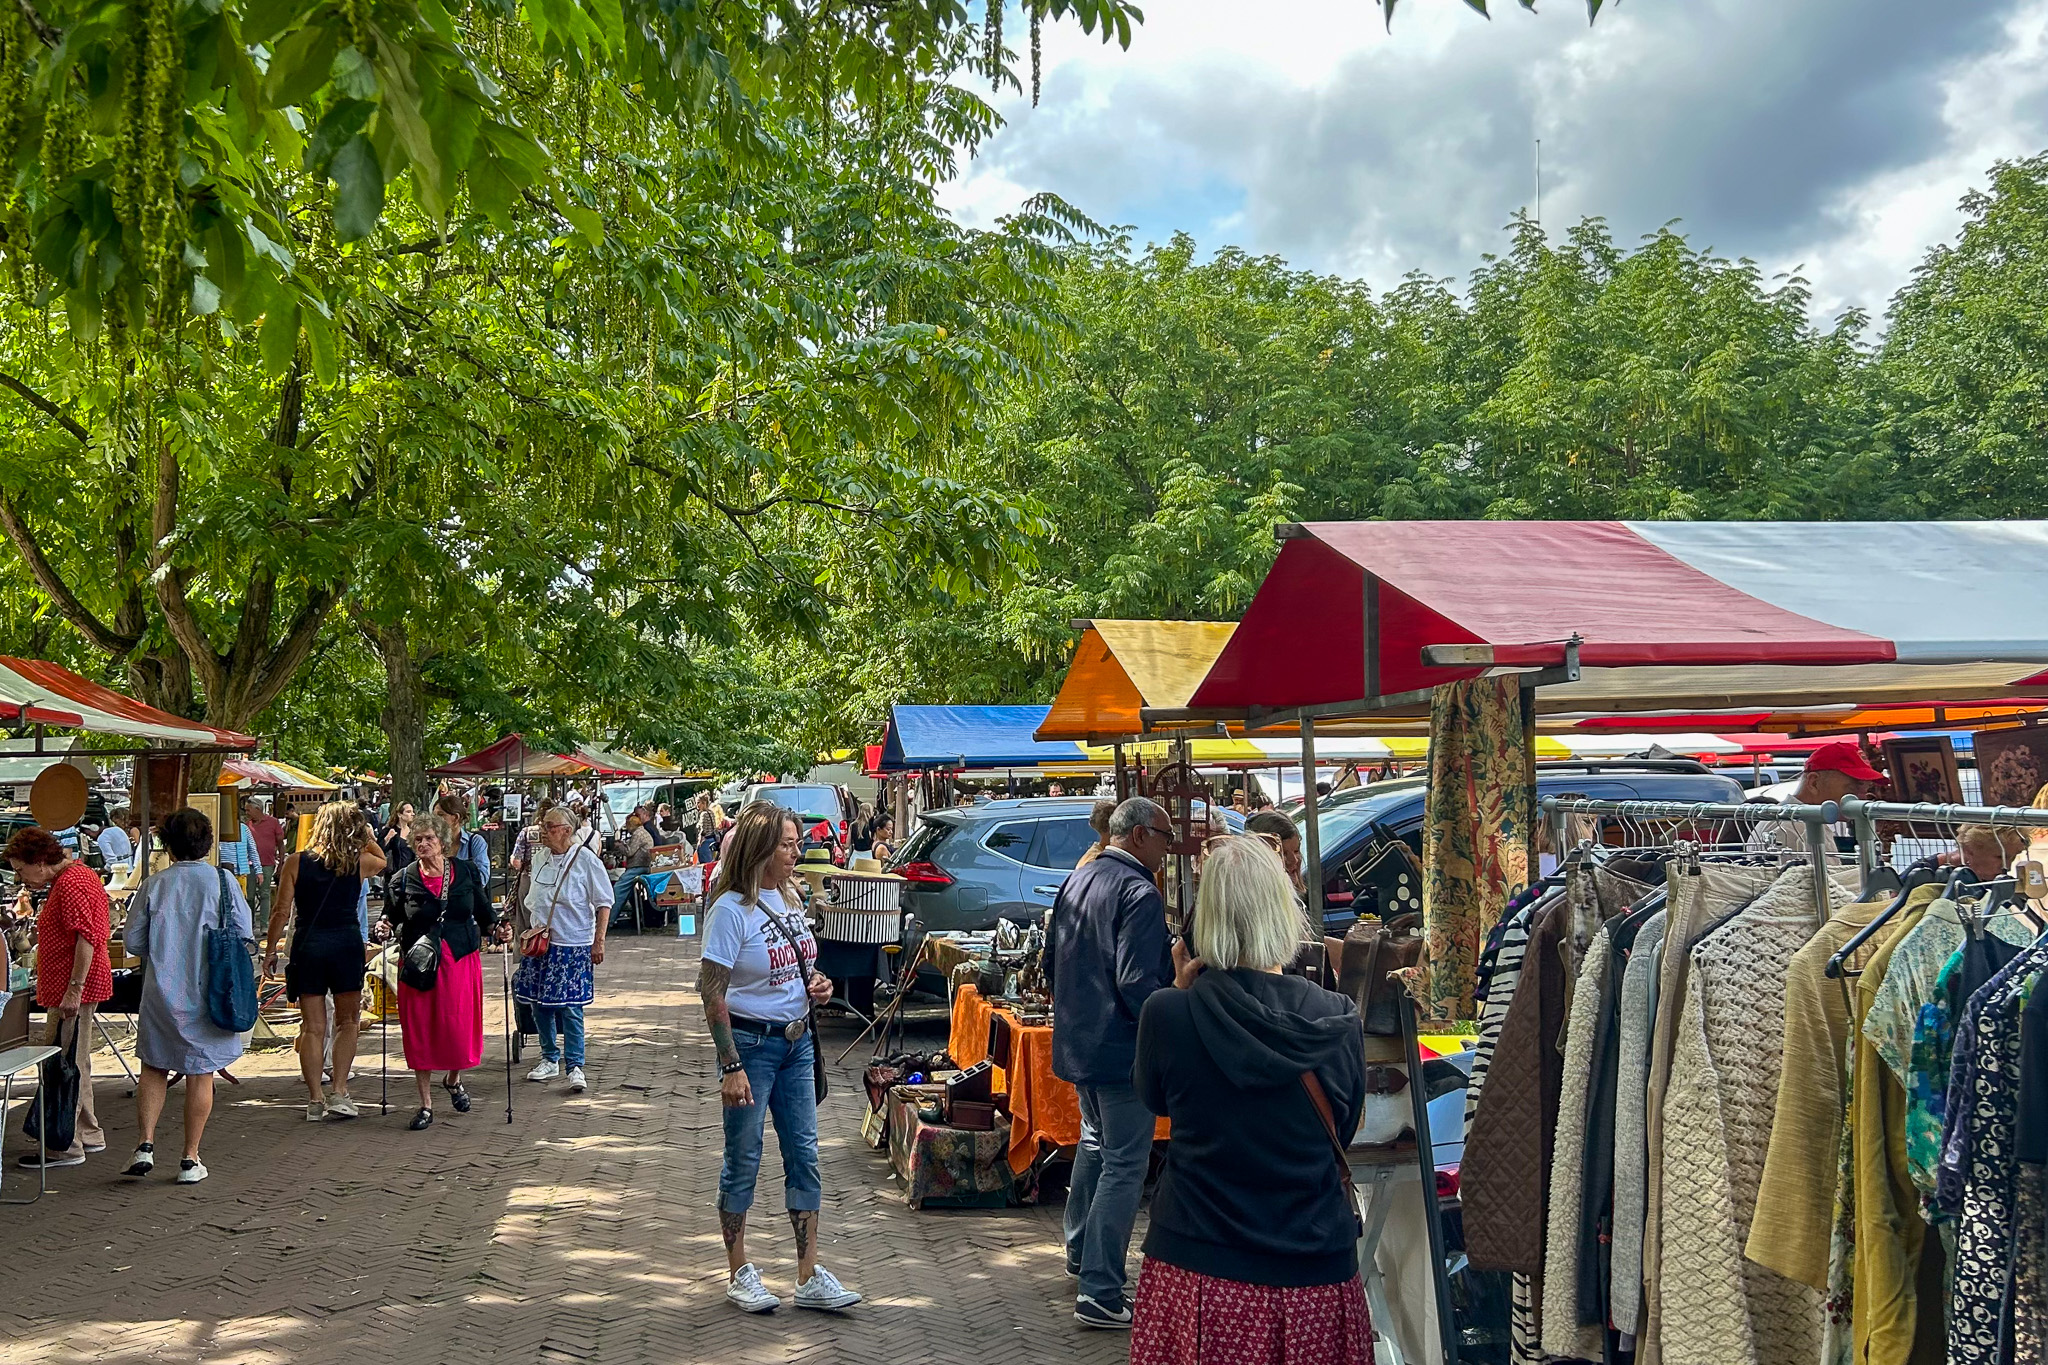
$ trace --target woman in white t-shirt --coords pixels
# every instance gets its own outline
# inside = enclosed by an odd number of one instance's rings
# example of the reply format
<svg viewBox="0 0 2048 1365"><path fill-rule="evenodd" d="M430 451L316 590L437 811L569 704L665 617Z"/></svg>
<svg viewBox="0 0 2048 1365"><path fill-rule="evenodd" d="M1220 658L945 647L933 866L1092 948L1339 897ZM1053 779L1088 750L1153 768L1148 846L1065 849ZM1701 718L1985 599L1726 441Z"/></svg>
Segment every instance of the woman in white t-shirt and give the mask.
<svg viewBox="0 0 2048 1365"><path fill-rule="evenodd" d="M807 1023L813 1004L831 997L831 981L815 971L817 948L805 921L806 897L793 876L802 840L795 815L768 801L745 805L731 829L710 890L699 986L720 1066L724 1124L724 1153L717 1206L729 1264L728 1299L747 1313L767 1312L781 1305L746 1256L744 1237L762 1155L765 1117L772 1114L784 1169L785 1201L797 1243L797 1307L839 1311L861 1301L816 1260L821 1186L819 1173L813 1038Z"/></svg>
<svg viewBox="0 0 2048 1365"><path fill-rule="evenodd" d="M515 999L532 1007L543 1057L526 1079L541 1083L566 1073L570 1093L586 1090L584 1009L594 998L594 966L603 962L613 886L599 856L590 848L595 832L577 835L569 812L556 806L541 816L541 849L534 853L525 903L531 930L547 927L550 946L545 956L523 957L512 982Z"/></svg>

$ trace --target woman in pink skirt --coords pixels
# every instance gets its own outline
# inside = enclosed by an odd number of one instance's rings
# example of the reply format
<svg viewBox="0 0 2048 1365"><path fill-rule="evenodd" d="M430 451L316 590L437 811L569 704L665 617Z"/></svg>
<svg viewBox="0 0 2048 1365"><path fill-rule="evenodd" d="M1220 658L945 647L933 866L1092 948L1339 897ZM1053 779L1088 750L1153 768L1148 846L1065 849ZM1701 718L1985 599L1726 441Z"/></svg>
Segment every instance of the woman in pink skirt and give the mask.
<svg viewBox="0 0 2048 1365"><path fill-rule="evenodd" d="M484 1037L481 947L497 923L488 897L472 864L447 856L457 834L444 818L416 817L407 833L416 861L391 878L384 914L397 930L401 962L398 1003L405 1064L414 1071L420 1107L408 1127L420 1131L433 1123L431 1084L434 1073L445 1073L444 1084L456 1112L468 1112L472 1101L461 1083L461 1073L480 1064Z"/></svg>
<svg viewBox="0 0 2048 1365"><path fill-rule="evenodd" d="M1134 1312L1131 1365L1371 1365L1373 1341L1355 1251L1360 1228L1345 1186L1342 1148L1357 1127L1364 1099L1363 1031L1352 1001L1280 970L1295 958L1301 934L1300 910L1279 854L1257 837L1211 839L1188 939L1175 942L1176 988L1153 992L1141 1009L1133 1079L1138 1095L1154 1113L1171 1118L1173 1131L1152 1211Z"/></svg>

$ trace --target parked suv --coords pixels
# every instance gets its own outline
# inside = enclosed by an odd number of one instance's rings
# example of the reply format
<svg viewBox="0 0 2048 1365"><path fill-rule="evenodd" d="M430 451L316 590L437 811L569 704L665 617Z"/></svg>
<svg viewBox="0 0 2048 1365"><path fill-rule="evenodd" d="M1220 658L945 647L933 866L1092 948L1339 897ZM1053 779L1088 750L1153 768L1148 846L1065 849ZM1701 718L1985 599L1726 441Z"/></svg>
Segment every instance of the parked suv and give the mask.
<svg viewBox="0 0 2048 1365"><path fill-rule="evenodd" d="M827 783L758 783L747 788L744 801L766 800L796 814L804 837L804 850L826 846L834 863L844 864L850 841L850 823L853 811L853 799L845 788ZM829 838L815 840L812 835L821 826L827 827Z"/></svg>
<svg viewBox="0 0 2048 1365"><path fill-rule="evenodd" d="M1426 782L1415 776L1345 790L1322 799L1317 806L1324 885L1324 923L1331 933L1341 933L1361 913L1396 913L1420 908L1420 887L1397 883L1393 904L1358 904L1376 890L1353 876L1353 863L1372 841L1377 826L1404 840L1420 859ZM1623 760L1538 763L1538 797L1569 794L1599 799L1739 803L1746 799L1741 785L1732 777L1688 760ZM1302 826L1304 814L1297 810L1292 817ZM1373 902L1387 898L1372 894Z"/></svg>
<svg viewBox="0 0 2048 1365"><path fill-rule="evenodd" d="M891 870L908 879L902 895L903 908L919 917L927 930L985 930L1002 918L1024 923L1036 922L1051 905L1061 885L1096 837L1087 821L1096 797L998 799L978 806L927 810L898 853ZM1242 816L1226 809L1224 817L1234 831L1242 828Z"/></svg>

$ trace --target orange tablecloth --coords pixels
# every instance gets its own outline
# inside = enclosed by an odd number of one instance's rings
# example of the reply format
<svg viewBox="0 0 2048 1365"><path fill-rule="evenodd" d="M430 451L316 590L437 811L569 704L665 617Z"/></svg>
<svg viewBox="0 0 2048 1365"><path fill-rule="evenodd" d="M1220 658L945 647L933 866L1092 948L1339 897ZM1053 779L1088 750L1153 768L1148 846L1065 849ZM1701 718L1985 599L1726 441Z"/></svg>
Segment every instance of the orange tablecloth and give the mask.
<svg viewBox="0 0 2048 1365"><path fill-rule="evenodd" d="M1009 1159L1013 1171L1024 1172L1037 1157L1041 1140L1061 1146L1074 1146L1080 1139L1080 1111L1075 1086L1053 1075L1053 1030L1047 1026L1024 1026L1014 1012L981 999L975 986L962 985L954 996L948 1052L962 1069L987 1059L996 1063L995 1091L1008 1091L1012 1126ZM987 1058L991 1016L998 1009L1010 1017L1011 1054L1008 1058ZM1168 1122L1162 1118L1157 1123L1156 1138L1168 1137Z"/></svg>

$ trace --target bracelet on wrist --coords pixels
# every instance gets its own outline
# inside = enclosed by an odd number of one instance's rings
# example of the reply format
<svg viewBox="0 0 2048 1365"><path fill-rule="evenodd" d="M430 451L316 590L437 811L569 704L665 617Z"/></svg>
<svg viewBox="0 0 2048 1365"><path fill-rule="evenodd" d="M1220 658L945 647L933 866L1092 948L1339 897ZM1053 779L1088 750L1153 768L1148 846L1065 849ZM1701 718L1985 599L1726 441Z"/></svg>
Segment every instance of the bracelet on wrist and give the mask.
<svg viewBox="0 0 2048 1365"><path fill-rule="evenodd" d="M721 1064L719 1070L721 1077L741 1072L745 1070L743 1062L736 1061L734 1062Z"/></svg>

